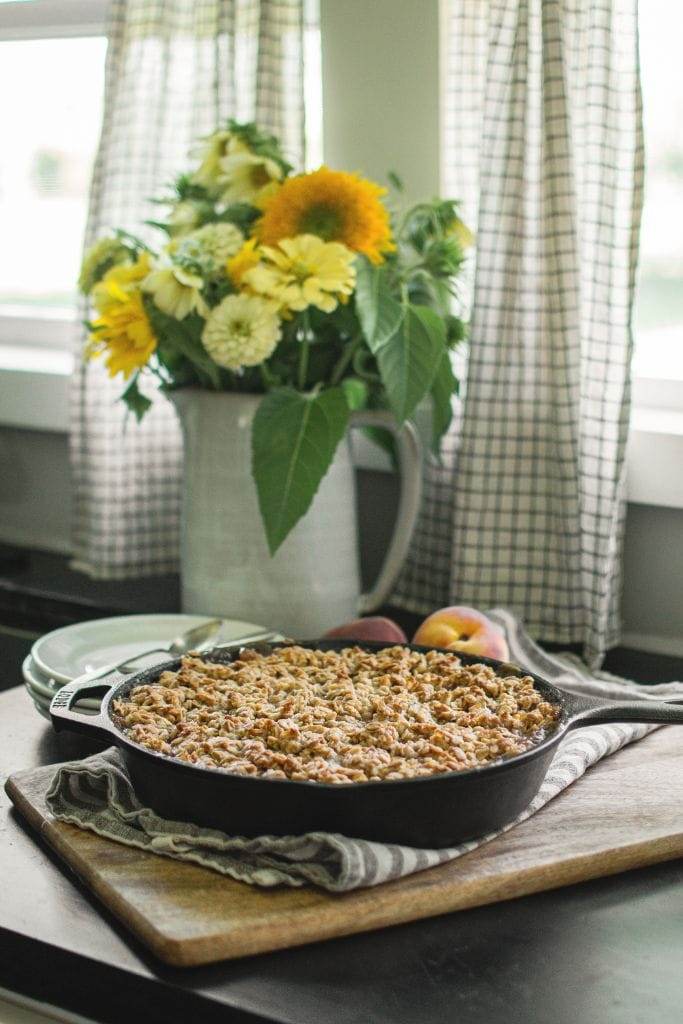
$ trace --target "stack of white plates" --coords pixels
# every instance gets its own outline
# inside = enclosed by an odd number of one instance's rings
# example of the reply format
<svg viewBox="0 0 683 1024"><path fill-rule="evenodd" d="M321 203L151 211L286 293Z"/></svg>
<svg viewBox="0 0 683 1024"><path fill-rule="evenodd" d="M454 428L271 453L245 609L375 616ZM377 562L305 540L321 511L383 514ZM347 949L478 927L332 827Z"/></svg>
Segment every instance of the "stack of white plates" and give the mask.
<svg viewBox="0 0 683 1024"><path fill-rule="evenodd" d="M51 700L61 687L80 675L126 659L131 659L152 648L166 646L175 638L206 621L207 617L181 614L152 614L113 617L87 621L58 629L38 639L22 665L23 678L29 694L38 712L48 719ZM251 623L225 619L209 646L239 641L242 638L266 632L266 627ZM162 661L165 657L163 653L140 659L140 668ZM93 699L82 699L78 708L97 710L99 702Z"/></svg>

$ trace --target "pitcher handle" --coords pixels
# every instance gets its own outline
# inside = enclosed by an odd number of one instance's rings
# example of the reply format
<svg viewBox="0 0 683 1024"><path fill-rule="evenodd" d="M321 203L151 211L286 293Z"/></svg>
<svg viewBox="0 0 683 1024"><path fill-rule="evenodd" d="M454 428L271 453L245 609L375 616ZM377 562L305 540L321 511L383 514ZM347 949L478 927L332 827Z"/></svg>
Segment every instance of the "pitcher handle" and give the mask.
<svg viewBox="0 0 683 1024"><path fill-rule="evenodd" d="M421 448L418 434L413 424L407 420L400 426L390 412L382 410L365 410L352 413L351 427L376 427L389 430L396 440L400 475L400 493L398 513L393 535L378 577L370 591L362 595L359 600L359 613L364 614L372 612L386 602L392 590L407 554L420 507L422 488Z"/></svg>

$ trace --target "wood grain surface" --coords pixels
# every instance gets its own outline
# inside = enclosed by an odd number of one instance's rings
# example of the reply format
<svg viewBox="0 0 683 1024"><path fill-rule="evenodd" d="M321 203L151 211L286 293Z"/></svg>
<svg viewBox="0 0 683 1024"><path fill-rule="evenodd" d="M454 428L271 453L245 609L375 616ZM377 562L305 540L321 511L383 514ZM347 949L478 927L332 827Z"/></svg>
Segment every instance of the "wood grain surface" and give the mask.
<svg viewBox="0 0 683 1024"><path fill-rule="evenodd" d="M43 799L56 765L13 774L5 787L18 810L95 894L164 962L177 966L198 965L333 938L526 895L683 856L683 732L678 728L664 728L603 761L531 818L490 843L450 863L381 886L336 896L314 889L256 889L203 868L130 848L52 819Z"/></svg>

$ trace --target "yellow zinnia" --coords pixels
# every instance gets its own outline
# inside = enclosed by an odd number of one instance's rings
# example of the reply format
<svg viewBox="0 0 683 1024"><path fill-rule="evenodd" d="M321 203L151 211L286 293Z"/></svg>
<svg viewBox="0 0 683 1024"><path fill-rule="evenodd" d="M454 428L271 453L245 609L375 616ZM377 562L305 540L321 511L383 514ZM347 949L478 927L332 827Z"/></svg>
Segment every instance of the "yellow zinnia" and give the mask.
<svg viewBox="0 0 683 1024"><path fill-rule="evenodd" d="M254 291L273 300L284 310L294 312L302 311L310 306L314 306L324 312L332 312L340 301L345 302L354 290L356 277L353 252L344 245L336 242L325 242L315 235L306 234L293 238L283 239L277 247L261 247L262 261L243 275L243 281Z"/></svg>
<svg viewBox="0 0 683 1024"><path fill-rule="evenodd" d="M392 239L388 212L380 199L388 190L355 174L331 170L323 166L319 170L287 179L267 203L263 215L255 227L259 238L265 245L272 245L284 239L303 234L315 235L327 242L339 242L355 252L364 254L375 264L381 263L384 254L395 249Z"/></svg>

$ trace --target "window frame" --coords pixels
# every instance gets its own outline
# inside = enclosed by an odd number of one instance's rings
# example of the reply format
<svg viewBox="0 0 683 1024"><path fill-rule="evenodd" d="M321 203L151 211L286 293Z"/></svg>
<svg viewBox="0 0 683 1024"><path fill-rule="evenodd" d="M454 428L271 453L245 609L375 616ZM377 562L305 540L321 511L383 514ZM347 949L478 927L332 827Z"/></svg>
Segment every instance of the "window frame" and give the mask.
<svg viewBox="0 0 683 1024"><path fill-rule="evenodd" d="M0 4L0 41L11 41L47 38L72 38L105 34L108 13L111 0L31 0L27 3L22 0L14 0L14 2Z"/></svg>
<svg viewBox="0 0 683 1024"><path fill-rule="evenodd" d="M32 0L28 2L15 1L0 4L0 42L29 40L81 38L106 35L106 29L110 0ZM0 346L29 346L40 349L55 349L63 351L71 349L77 314L63 309L53 309L43 316L26 315L25 307L10 307L0 310Z"/></svg>
<svg viewBox="0 0 683 1024"><path fill-rule="evenodd" d="M683 414L683 373L667 373L659 360L654 366L646 368L643 353L644 346L639 349L639 332L635 318L643 266L639 266L636 279L634 309L632 328L634 347L634 357L632 367L632 404L635 415L641 410L652 417L658 411L669 417L671 413ZM643 92L644 141L645 151L644 173L645 177L645 192L643 210L644 215L648 201L648 182L650 147L648 143L647 102L648 87L642 74L643 52L642 46L643 30L640 10L638 16L639 42L639 58L641 66L641 88ZM634 430L638 429L639 417L634 415L631 425ZM683 324L679 324L680 341L683 342ZM639 256L642 262L642 233L641 236L641 247Z"/></svg>

